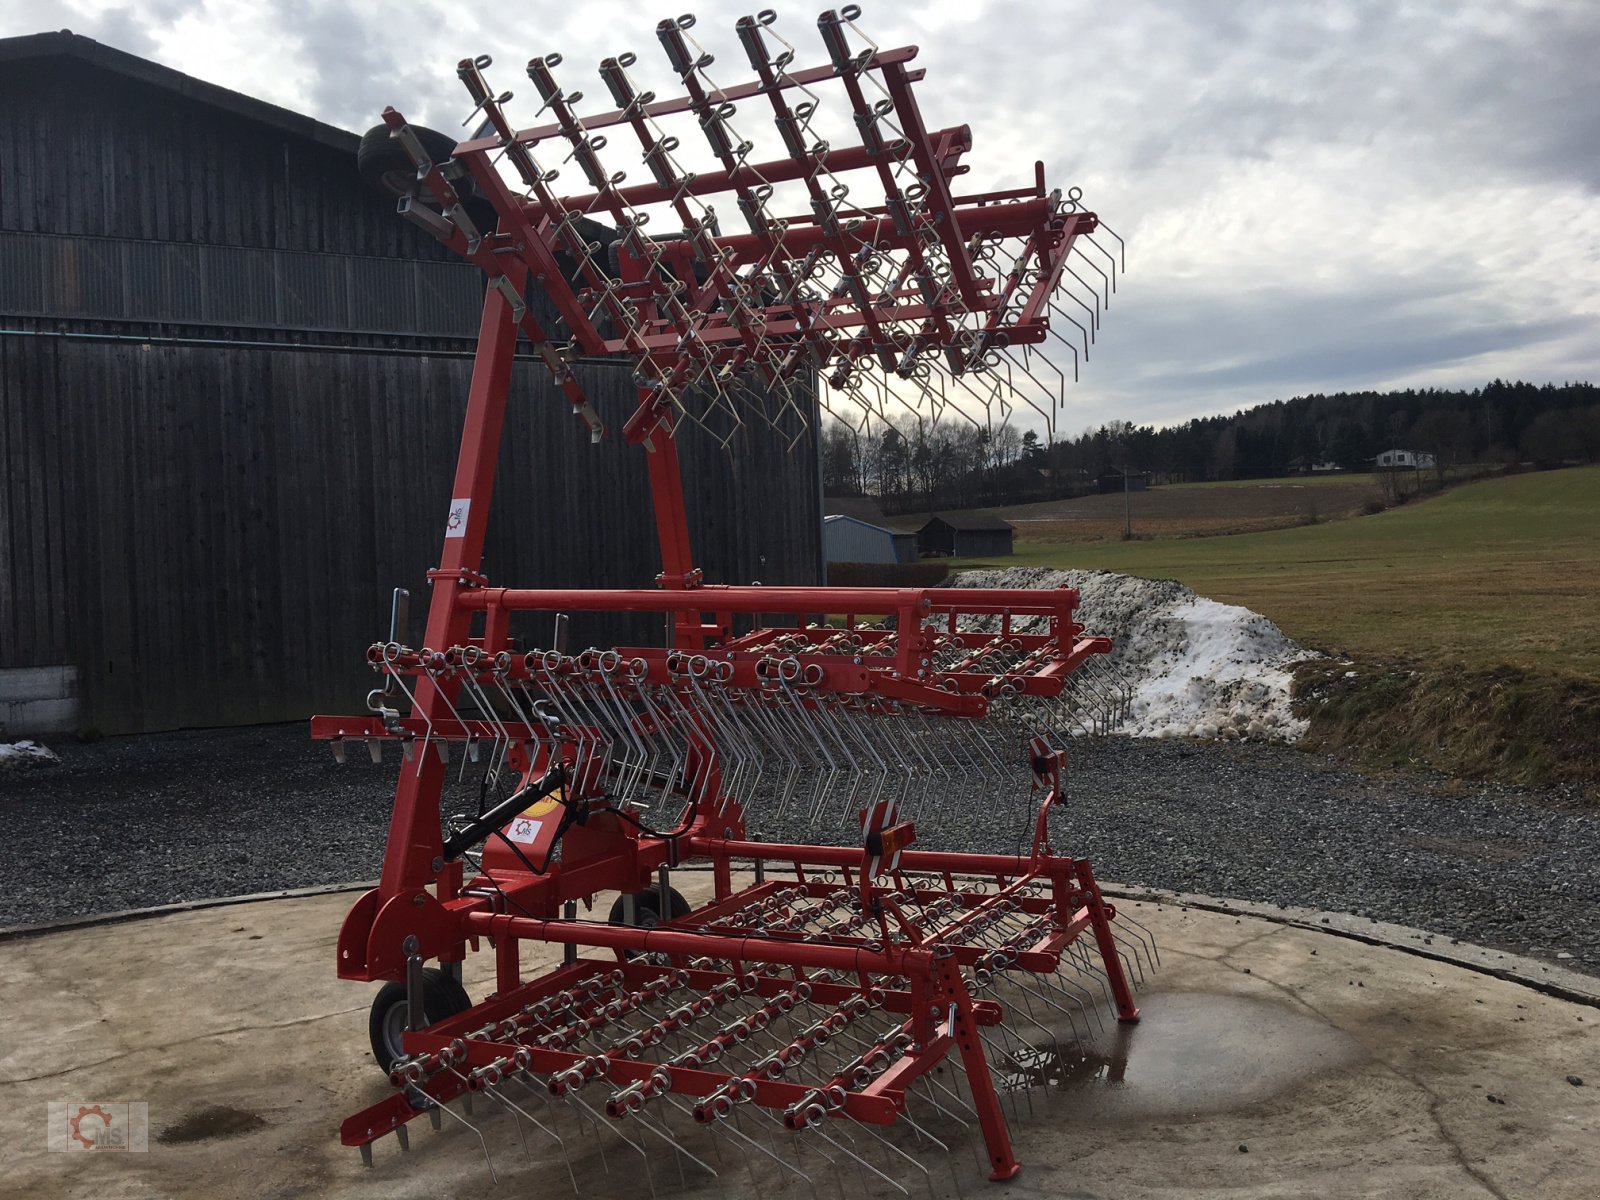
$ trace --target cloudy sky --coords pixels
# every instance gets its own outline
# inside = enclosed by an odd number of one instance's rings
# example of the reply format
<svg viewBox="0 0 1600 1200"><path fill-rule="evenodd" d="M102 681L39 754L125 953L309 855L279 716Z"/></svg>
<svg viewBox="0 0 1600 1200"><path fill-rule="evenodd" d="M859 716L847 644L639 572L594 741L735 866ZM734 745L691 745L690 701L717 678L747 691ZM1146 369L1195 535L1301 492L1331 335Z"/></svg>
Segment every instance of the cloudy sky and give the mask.
<svg viewBox="0 0 1600 1200"><path fill-rule="evenodd" d="M1112 417L1161 424L1309 392L1412 385L1476 386L1492 378L1600 380L1600 10L1593 0L1273 0L924 0L911 4L866 1L860 26L882 46L916 44L929 75L918 93L931 127L968 123L974 131L972 187L1030 182L1033 158L1044 159L1051 185L1083 187L1086 202L1126 239L1128 273L1060 423L1070 433ZM652 26L667 10L621 0L493 5L315 0L35 0L0 6L0 36L64 28L358 132L393 102L413 120L452 130L466 112L452 66L462 55L495 54L494 86L518 90L512 116L535 124L522 64L533 54L561 52L563 84L588 91L593 107L611 107L593 67L603 56L633 49L649 86L671 91ZM739 82L749 73L731 26L753 3L700 2L695 34L714 55L717 83ZM801 64L824 60L812 4L784 6L777 29L799 46ZM491 29L483 12L515 13Z"/></svg>

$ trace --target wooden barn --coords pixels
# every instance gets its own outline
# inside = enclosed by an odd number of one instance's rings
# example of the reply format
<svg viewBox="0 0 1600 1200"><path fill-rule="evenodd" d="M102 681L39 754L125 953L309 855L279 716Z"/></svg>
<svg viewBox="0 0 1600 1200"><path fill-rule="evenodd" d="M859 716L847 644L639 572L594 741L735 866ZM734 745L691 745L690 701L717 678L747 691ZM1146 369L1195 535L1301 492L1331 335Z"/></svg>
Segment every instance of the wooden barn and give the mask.
<svg viewBox="0 0 1600 1200"><path fill-rule="evenodd" d="M0 40L0 735L64 729L121 732L296 719L316 709L352 710L369 685L363 650L386 632L390 589L412 588L415 638L426 610L426 572L438 559L484 278L395 215L392 201L366 189L355 171L356 136L66 33ZM593 446L541 366L523 361L501 459L485 566L491 581L522 586L647 586L660 568L642 452L614 435ZM682 439L691 523L708 581L807 584L821 582L821 513L814 436L794 449L756 422L737 435L731 452L689 432ZM618 429L635 404L628 369L599 362L579 367L607 425ZM585 628L574 618L575 646L650 635L650 631Z"/></svg>
<svg viewBox="0 0 1600 1200"><path fill-rule="evenodd" d="M922 526L917 535L919 552L923 554L962 557L1003 556L1013 554L1014 527L1002 519L977 513L936 515Z"/></svg>

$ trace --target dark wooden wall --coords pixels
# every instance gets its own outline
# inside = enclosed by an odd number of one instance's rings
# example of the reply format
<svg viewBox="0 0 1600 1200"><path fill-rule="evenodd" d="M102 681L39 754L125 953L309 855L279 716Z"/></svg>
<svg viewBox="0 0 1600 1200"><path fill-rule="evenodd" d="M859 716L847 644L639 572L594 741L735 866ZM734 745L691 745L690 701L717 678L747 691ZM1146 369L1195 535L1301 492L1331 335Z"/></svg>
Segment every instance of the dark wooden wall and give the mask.
<svg viewBox="0 0 1600 1200"><path fill-rule="evenodd" d="M389 589L412 588L415 637L427 606L426 571L438 558L467 386L471 342L402 312L391 324L315 322L284 310L275 327L140 281L195 276L182 268L201 248L232 264L240 288L342 256L354 279L379 278L407 259L446 272L450 254L394 214L392 201L367 191L355 170L356 137L69 36L0 42L0 269L34 270L38 287L0 290L0 667L78 666L83 696L82 726L113 732L266 721L358 708L369 678L360 664L366 645L386 634ZM485 564L492 581L521 586L649 586L659 568L642 451L613 437L594 447L541 366L519 363ZM698 558L712 581L820 582L820 506L814 435L793 448L756 423L726 452L690 433L681 439ZM626 367L581 367L601 415L618 430L635 403ZM576 646L655 635L656 625L573 620ZM73 275L66 265L116 253L126 261L113 290L105 270ZM462 262L464 331L473 329L482 276ZM532 642L546 641L543 622L522 630Z"/></svg>
<svg viewBox="0 0 1600 1200"><path fill-rule="evenodd" d="M333 352L105 343L37 336L6 336L0 347L0 667L73 664L83 673L85 726L116 732L292 719L316 710L358 711L369 677L360 664L366 645L386 635L389 588L411 587L416 635L427 607L426 570L438 562L470 366L466 359ZM484 567L492 582L515 586L649 586L660 568L642 450L613 435L594 446L538 365L518 364ZM819 583L820 505L813 443L789 450L777 436L751 425L729 453L690 431L680 438L699 562L713 582ZM598 408L615 430L635 403L625 369L581 367ZM625 627L574 618L574 647L656 635L658 625ZM542 623L524 631L533 643L545 635Z"/></svg>
<svg viewBox="0 0 1600 1200"><path fill-rule="evenodd" d="M408 223L395 219L393 201L365 189L355 170L356 137L334 146L71 56L0 63L0 229L330 253L444 259L450 254Z"/></svg>

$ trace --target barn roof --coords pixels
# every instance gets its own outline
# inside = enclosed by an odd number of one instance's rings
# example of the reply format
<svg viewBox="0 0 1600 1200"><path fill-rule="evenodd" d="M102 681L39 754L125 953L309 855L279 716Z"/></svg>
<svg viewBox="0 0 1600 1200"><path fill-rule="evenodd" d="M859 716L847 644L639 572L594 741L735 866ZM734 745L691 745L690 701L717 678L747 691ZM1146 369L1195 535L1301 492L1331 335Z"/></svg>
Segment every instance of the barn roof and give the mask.
<svg viewBox="0 0 1600 1200"><path fill-rule="evenodd" d="M67 30L0 39L0 63L56 58L74 58L90 65L283 130L353 155L359 143L358 135L252 97L192 77L175 70L119 50Z"/></svg>
<svg viewBox="0 0 1600 1200"><path fill-rule="evenodd" d="M1000 518L983 514L969 513L958 513L954 514L938 514L933 519L944 523L954 530L966 532L989 531L1014 531L1014 526Z"/></svg>

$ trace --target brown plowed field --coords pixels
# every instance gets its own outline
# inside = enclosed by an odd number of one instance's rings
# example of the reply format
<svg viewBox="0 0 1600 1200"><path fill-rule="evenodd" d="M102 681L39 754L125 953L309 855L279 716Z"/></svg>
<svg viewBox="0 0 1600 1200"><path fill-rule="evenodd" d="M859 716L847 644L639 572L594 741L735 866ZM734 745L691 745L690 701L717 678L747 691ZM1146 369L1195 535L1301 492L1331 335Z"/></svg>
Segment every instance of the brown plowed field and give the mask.
<svg viewBox="0 0 1600 1200"><path fill-rule="evenodd" d="M1381 491L1371 476L1355 476L1336 479L1274 480L1252 483L1164 485L1127 496L1133 532L1138 537L1189 537L1222 535L1303 525L1360 512L1365 504L1381 499ZM1037 503L987 510L1015 524L1019 540L1031 542L1077 542L1121 538L1124 530L1124 496L1119 493Z"/></svg>

